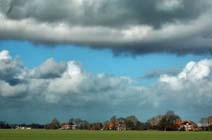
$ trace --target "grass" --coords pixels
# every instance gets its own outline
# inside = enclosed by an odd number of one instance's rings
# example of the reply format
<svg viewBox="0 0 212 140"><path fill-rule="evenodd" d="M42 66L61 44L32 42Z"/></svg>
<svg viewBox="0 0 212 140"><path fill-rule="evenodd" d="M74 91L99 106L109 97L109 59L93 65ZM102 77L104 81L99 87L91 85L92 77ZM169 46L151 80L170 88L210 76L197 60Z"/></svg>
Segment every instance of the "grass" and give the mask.
<svg viewBox="0 0 212 140"><path fill-rule="evenodd" d="M125 131L121 132L113 131L73 131L53 130L0 130L0 140L212 140L212 132L169 132L149 131Z"/></svg>

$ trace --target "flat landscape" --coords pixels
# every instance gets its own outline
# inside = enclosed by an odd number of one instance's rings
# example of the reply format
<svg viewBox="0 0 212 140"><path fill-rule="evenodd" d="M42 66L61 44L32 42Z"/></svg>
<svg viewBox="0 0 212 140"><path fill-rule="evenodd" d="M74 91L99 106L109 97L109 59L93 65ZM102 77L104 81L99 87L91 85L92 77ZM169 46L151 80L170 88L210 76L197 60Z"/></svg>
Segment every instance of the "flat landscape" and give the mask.
<svg viewBox="0 0 212 140"><path fill-rule="evenodd" d="M120 132L116 131L73 131L53 130L0 130L0 140L211 140L212 138L212 132L171 132L151 131L124 131Z"/></svg>

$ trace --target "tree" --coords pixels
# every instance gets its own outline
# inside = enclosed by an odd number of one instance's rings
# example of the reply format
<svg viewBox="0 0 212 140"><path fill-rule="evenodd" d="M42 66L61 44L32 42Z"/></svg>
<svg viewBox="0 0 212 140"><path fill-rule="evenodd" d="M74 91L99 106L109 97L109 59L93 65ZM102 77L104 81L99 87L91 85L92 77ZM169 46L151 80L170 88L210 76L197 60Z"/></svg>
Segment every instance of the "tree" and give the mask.
<svg viewBox="0 0 212 140"><path fill-rule="evenodd" d="M201 128L206 131L206 130L210 129L207 127L209 126L208 122L209 124L207 116L206 118L201 118L199 123L201 124Z"/></svg>
<svg viewBox="0 0 212 140"><path fill-rule="evenodd" d="M44 125L33 123L27 126L30 127L33 129L43 129L44 127Z"/></svg>
<svg viewBox="0 0 212 140"><path fill-rule="evenodd" d="M159 129L159 124L161 120L163 117L163 115L158 115L154 117L153 117L146 122L146 125L147 129Z"/></svg>
<svg viewBox="0 0 212 140"><path fill-rule="evenodd" d="M166 131L169 130L169 131L172 130L177 130L177 128L176 121L181 119L180 118L180 117L173 112L169 112L171 111L168 112L164 115L163 116L159 123L159 129Z"/></svg>
<svg viewBox="0 0 212 140"><path fill-rule="evenodd" d="M58 129L62 126L60 126L60 122L55 118L54 118L51 123L47 125L47 129Z"/></svg>
<svg viewBox="0 0 212 140"><path fill-rule="evenodd" d="M134 123L130 120L127 120L126 125L127 129L129 130L133 130L135 127Z"/></svg>
<svg viewBox="0 0 212 140"><path fill-rule="evenodd" d="M90 129L93 130L101 130L103 128L103 124L101 122L97 122L97 123L90 124Z"/></svg>
<svg viewBox="0 0 212 140"><path fill-rule="evenodd" d="M8 123L0 121L0 129L10 129L11 127Z"/></svg>
<svg viewBox="0 0 212 140"><path fill-rule="evenodd" d="M137 116L130 116L126 118L126 125L127 129L131 130L135 130L137 125L139 122L137 118L135 117Z"/></svg>
<svg viewBox="0 0 212 140"><path fill-rule="evenodd" d="M146 124L139 121L138 122L135 127L135 130L145 130L146 126L144 125Z"/></svg>
<svg viewBox="0 0 212 140"><path fill-rule="evenodd" d="M79 129L89 129L90 127L90 125L88 121L79 119L80 118L72 118L69 120L69 124L74 125L76 125L76 128Z"/></svg>
<svg viewBox="0 0 212 140"><path fill-rule="evenodd" d="M212 129L212 116L209 116L208 119L208 128L210 132Z"/></svg>
<svg viewBox="0 0 212 140"><path fill-rule="evenodd" d="M114 116L109 120L114 123L115 123L117 119L116 120L116 116Z"/></svg>

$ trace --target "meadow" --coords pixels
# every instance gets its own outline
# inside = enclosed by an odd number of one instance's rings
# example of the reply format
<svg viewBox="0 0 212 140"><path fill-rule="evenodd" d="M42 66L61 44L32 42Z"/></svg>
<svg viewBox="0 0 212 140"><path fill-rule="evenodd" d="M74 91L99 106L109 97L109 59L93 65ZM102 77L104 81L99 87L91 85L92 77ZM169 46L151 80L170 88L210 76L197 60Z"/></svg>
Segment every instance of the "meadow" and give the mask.
<svg viewBox="0 0 212 140"><path fill-rule="evenodd" d="M212 132L169 132L149 131L124 131L120 132L116 131L73 131L53 130L0 130L0 140L212 140Z"/></svg>

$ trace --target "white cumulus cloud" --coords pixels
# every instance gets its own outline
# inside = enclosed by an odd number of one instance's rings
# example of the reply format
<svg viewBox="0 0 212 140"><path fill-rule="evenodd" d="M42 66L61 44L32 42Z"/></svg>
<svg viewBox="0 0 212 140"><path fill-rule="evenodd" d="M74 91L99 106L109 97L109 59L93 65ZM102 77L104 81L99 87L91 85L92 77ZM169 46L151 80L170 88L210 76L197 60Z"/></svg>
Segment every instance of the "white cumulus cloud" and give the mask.
<svg viewBox="0 0 212 140"><path fill-rule="evenodd" d="M94 110L108 110L128 112L131 111L133 115L139 112L152 114L148 110L152 112L160 112L172 109L185 115L185 107L191 116L198 116L200 110L204 115L211 111L212 93L212 77L211 73L212 67L212 59L204 59L197 62L193 61L189 62L179 73L165 74L160 75L158 81L153 85L146 87L142 85L134 78L126 76L117 76L99 73L100 74L93 74L85 71L79 62L74 61L62 62L57 62L52 58L48 59L39 66L32 69L28 68L18 60L10 56L8 51L5 50L0 52L1 56L0 63L0 100L1 108L15 108L20 106L25 107L36 107L35 110L41 111L43 107L68 107L73 109L84 108L91 108Z"/></svg>

